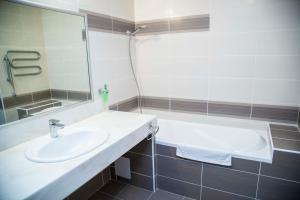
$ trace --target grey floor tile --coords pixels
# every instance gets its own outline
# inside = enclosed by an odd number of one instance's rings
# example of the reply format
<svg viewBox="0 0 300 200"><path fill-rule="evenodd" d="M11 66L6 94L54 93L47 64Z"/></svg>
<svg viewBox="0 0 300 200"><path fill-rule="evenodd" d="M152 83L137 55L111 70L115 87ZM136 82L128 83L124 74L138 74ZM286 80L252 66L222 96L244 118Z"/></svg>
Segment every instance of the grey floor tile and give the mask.
<svg viewBox="0 0 300 200"><path fill-rule="evenodd" d="M147 200L150 196L152 193L153 192L140 188L134 186L126 185L117 196L119 198L126 200Z"/></svg>
<svg viewBox="0 0 300 200"><path fill-rule="evenodd" d="M158 188L168 191L184 196L197 199L200 199L200 185L191 184L186 182L183 182L178 180L172 179L165 177L161 176L157 176L157 184Z"/></svg>
<svg viewBox="0 0 300 200"><path fill-rule="evenodd" d="M120 200L122 199L116 198L114 197L101 192L98 192L92 196L89 200Z"/></svg>
<svg viewBox="0 0 300 200"><path fill-rule="evenodd" d="M131 179L129 179L123 178L118 176L117 178L120 182L132 185L143 188L147 190L153 190L153 181L152 177L139 174L133 173L131 173Z"/></svg>
<svg viewBox="0 0 300 200"><path fill-rule="evenodd" d="M148 200L183 200L184 197L176 194L172 193L162 190L157 190L156 192L152 194L151 198Z"/></svg>
<svg viewBox="0 0 300 200"><path fill-rule="evenodd" d="M253 198L251 198L245 197L220 191L208 188L203 187L202 190L202 200L248 200Z"/></svg>
<svg viewBox="0 0 300 200"><path fill-rule="evenodd" d="M114 181L110 181L112 182L107 183L105 186L100 189L100 191L111 195L114 196L115 196L120 193L120 192L126 185L126 184Z"/></svg>

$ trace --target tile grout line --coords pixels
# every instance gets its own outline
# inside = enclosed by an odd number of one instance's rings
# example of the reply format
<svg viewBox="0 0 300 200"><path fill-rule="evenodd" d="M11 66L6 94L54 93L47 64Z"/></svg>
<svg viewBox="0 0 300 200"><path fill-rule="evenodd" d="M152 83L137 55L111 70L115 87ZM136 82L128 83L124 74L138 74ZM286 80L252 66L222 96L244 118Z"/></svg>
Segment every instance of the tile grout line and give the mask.
<svg viewBox="0 0 300 200"><path fill-rule="evenodd" d="M258 195L259 186L261 171L261 163L260 161L259 171L258 178L257 182L256 191L255 199L257 199Z"/></svg>
<svg viewBox="0 0 300 200"><path fill-rule="evenodd" d="M147 157L151 157L152 159L152 156L146 154L138 153L130 150L127 152L134 154Z"/></svg>
<svg viewBox="0 0 300 200"><path fill-rule="evenodd" d="M169 177L162 175L158 174L157 176L161 176L161 177L173 180L181 182L186 183L197 186L200 186L201 188L201 185L194 183L193 183L186 181L180 180L175 178Z"/></svg>
<svg viewBox="0 0 300 200"><path fill-rule="evenodd" d="M135 171L131 171L131 173L142 176L150 178L152 178L152 176L149 176Z"/></svg>
<svg viewBox="0 0 300 200"><path fill-rule="evenodd" d="M203 181L203 173L204 167L203 169L203 164L202 162L201 169L201 180L200 184L201 182L200 193L200 200L202 200L202 195Z"/></svg>
<svg viewBox="0 0 300 200"><path fill-rule="evenodd" d="M221 166L216 165L208 163L206 163L199 161L186 160L184 159L176 158L168 156L157 154L158 155L164 157L175 159L185 161L196 163L199 163L200 162L204 164L219 168L230 170L240 172L251 174L255 175L259 175L257 173L245 171L236 169L228 168Z"/></svg>
<svg viewBox="0 0 300 200"><path fill-rule="evenodd" d="M296 181L282 178L278 177L275 177L267 175L262 174L259 176L268 177L266 178L271 178L279 180L288 181L286 182L291 182L295 183L300 184L300 181Z"/></svg>
<svg viewBox="0 0 300 200"><path fill-rule="evenodd" d="M300 140L292 139L285 138L277 137L273 137L271 138L283 140L292 141L299 142Z"/></svg>
<svg viewBox="0 0 300 200"><path fill-rule="evenodd" d="M247 198L252 199L253 199L255 198L244 195L239 194L226 191L218 189L205 186L202 186L205 188L218 191L223 192L228 194L232 194L233 195Z"/></svg>

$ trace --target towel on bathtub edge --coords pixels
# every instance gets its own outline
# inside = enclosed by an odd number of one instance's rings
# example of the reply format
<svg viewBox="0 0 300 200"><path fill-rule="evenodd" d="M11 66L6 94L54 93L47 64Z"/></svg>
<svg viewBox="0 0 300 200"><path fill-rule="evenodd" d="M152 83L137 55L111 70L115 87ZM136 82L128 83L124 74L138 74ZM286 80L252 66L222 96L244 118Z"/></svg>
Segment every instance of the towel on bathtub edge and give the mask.
<svg viewBox="0 0 300 200"><path fill-rule="evenodd" d="M204 162L221 165L227 166L231 166L232 156L230 152L225 150L223 151L197 147L186 145L177 145L176 151L176 155L180 157L192 160Z"/></svg>

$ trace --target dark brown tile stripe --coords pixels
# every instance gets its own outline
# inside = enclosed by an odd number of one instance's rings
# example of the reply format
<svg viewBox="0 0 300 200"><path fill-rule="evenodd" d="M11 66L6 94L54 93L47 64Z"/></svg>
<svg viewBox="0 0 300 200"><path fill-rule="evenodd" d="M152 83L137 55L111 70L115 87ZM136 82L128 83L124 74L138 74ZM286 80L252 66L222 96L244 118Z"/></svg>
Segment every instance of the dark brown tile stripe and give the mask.
<svg viewBox="0 0 300 200"><path fill-rule="evenodd" d="M137 97L132 97L134 98L130 98L119 103L118 104L117 108L119 112L120 111L130 111L138 107L138 101Z"/></svg>
<svg viewBox="0 0 300 200"><path fill-rule="evenodd" d="M287 107L279 106L261 105L253 105L252 108L252 118L257 119L267 120L283 122L290 123L295 123L297 122L298 114L298 108L296 107Z"/></svg>
<svg viewBox="0 0 300 200"><path fill-rule="evenodd" d="M95 13L88 11L84 10L80 10L80 12L87 14L87 18L88 26L89 29L94 30L106 32L110 32L120 34L126 34L127 29L128 31L133 32L135 28L135 24L134 22L123 19L101 14Z"/></svg>
<svg viewBox="0 0 300 200"><path fill-rule="evenodd" d="M279 130L290 131L294 131L298 132L299 131L297 127L295 126L282 125L276 124L270 124L271 131L272 130Z"/></svg>
<svg viewBox="0 0 300 200"><path fill-rule="evenodd" d="M273 138L278 138L290 140L299 140L300 142L300 133L295 131L291 131L276 129L271 129L271 134Z"/></svg>
<svg viewBox="0 0 300 200"><path fill-rule="evenodd" d="M63 90L61 90L51 89L51 97L57 99L66 99L68 98L67 91Z"/></svg>
<svg viewBox="0 0 300 200"><path fill-rule="evenodd" d="M112 26L113 26L111 17L101 16L97 16L88 14L87 16L88 28L92 28L102 30L108 31L112 31Z"/></svg>
<svg viewBox="0 0 300 200"><path fill-rule="evenodd" d="M10 108L26 104L28 104L43 100L52 98L51 97L50 90L42 90L44 91L39 91L31 93L27 93L15 96L12 96L3 98L4 107L6 108Z"/></svg>
<svg viewBox="0 0 300 200"><path fill-rule="evenodd" d="M45 91L41 91L32 93L34 103L35 102L43 100L52 98L51 97L51 93L50 90L43 90Z"/></svg>
<svg viewBox="0 0 300 200"><path fill-rule="evenodd" d="M155 108L167 110L169 109L169 103L170 105L169 101L170 102L168 98L164 98L148 97L142 97L142 98L141 102L143 107L150 108Z"/></svg>
<svg viewBox="0 0 300 200"><path fill-rule="evenodd" d="M193 31L204 31L209 30L210 22L209 15L198 15L192 16L182 17L171 19L161 19L134 23L134 22L106 15L99 14L84 10L80 10L80 12L87 14L88 28L106 32L109 32L125 34L127 30L133 32L135 28L145 24L148 27L139 32L140 35L147 34L155 34L172 32Z"/></svg>
<svg viewBox="0 0 300 200"><path fill-rule="evenodd" d="M137 34L141 35L150 34L155 34L173 32L179 32L200 31L205 31L209 30L210 24L210 18L208 14L204 15L198 15L182 17L175 18L169 19L161 19L148 21L138 22L136 23L136 27L143 25L146 25L147 27L148 28L144 29Z"/></svg>
<svg viewBox="0 0 300 200"><path fill-rule="evenodd" d="M89 96L91 95L89 95L90 93L89 92L73 91L67 91L69 101L70 100L75 100L84 101L88 100Z"/></svg>
<svg viewBox="0 0 300 200"><path fill-rule="evenodd" d="M289 140L285 139L273 138L272 141L273 139L273 144L275 148L287 150L294 151L299 151L300 153L300 141L296 140Z"/></svg>
<svg viewBox="0 0 300 200"><path fill-rule="evenodd" d="M233 116L249 118L251 113L251 105L249 104L232 103L220 102L208 102L208 114L211 115L231 116Z"/></svg>
<svg viewBox="0 0 300 200"><path fill-rule="evenodd" d="M155 97L143 96L141 102L143 107L145 108L167 110L193 113L206 114L214 116L222 116L235 117L250 118L251 117L256 120L265 120L270 121L292 123L296 124L298 119L298 108L294 107L282 106L258 105L253 105L251 108L251 104L240 103L222 102L209 101L182 99L171 99L160 97ZM137 108L137 97L134 97L121 102L111 105L109 109L114 110L128 111ZM281 125L281 129L286 127ZM292 127L297 131L299 129ZM279 130L280 126L276 125ZM273 127L276 127L274 124Z"/></svg>
<svg viewBox="0 0 300 200"><path fill-rule="evenodd" d="M117 18L113 18L112 21L113 19L113 25L112 29L114 33L128 34L126 32L128 31L133 32L135 30L135 26L134 22L129 21Z"/></svg>
<svg viewBox="0 0 300 200"><path fill-rule="evenodd" d="M205 31L209 30L210 20L209 15L197 15L199 16L194 16L177 18L170 20L170 32L177 31L190 31L188 30L197 31Z"/></svg>
<svg viewBox="0 0 300 200"><path fill-rule="evenodd" d="M147 26L146 28L141 30L138 34L139 35L152 34L165 33L169 32L169 22L167 20L163 19L164 20L154 21L147 21L138 23L134 26L138 27L142 25L146 25Z"/></svg>
<svg viewBox="0 0 300 200"><path fill-rule="evenodd" d="M9 108L24 104L28 103L32 103L33 102L32 99L32 95L31 93L29 94L25 94L8 97L5 97L3 98L4 108Z"/></svg>
<svg viewBox="0 0 300 200"><path fill-rule="evenodd" d="M78 101L85 101L90 99L91 97L91 96L90 92L74 91L67 90L63 90L51 89L51 97L57 99L73 100Z"/></svg>
<svg viewBox="0 0 300 200"><path fill-rule="evenodd" d="M171 99L171 111L177 111L201 113L207 113L207 101L190 100L184 99Z"/></svg>

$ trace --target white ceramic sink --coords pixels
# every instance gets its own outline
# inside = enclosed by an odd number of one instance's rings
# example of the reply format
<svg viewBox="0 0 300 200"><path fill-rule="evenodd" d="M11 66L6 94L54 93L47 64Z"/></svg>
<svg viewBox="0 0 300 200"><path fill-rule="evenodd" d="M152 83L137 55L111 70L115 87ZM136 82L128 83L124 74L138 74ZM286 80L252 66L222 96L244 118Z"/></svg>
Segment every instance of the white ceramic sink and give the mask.
<svg viewBox="0 0 300 200"><path fill-rule="evenodd" d="M25 152L26 158L34 162L40 162L44 163L59 162L71 159L87 153L98 147L106 142L109 137L109 133L103 129L95 128L75 128L77 129L63 130L59 133L59 137L55 138L48 137L40 143L28 148Z"/></svg>

